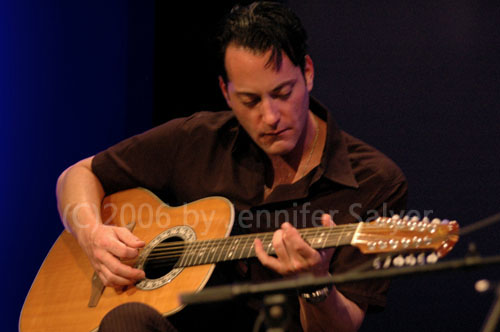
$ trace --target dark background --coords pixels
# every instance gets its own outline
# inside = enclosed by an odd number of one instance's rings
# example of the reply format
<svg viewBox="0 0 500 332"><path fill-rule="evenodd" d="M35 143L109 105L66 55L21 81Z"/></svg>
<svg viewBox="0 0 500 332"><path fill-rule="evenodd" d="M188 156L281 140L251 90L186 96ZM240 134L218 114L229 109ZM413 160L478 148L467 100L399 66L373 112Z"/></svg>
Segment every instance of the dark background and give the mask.
<svg viewBox="0 0 500 332"><path fill-rule="evenodd" d="M147 129L167 119L204 109L217 110L225 106L218 90L211 40L217 18L231 6L232 1L172 4L165 1L105 1L20 0L0 3L0 198L2 234L1 249L5 256L2 270L3 300L8 309L2 313L2 330L15 331L23 301L42 261L63 228L58 219L54 195L56 178L69 165L131 135ZM410 182L409 208L419 211L433 210L432 216L457 220L464 226L500 211L500 28L500 4L484 1L435 1L431 3L408 1L371 2L367 5L343 1L291 1L286 1L301 17L310 35L310 53L315 63L316 76L313 94L331 108L343 128L383 151L400 165ZM499 267L412 277L394 281L387 309L382 313L368 316L362 331L479 331L493 298L492 294L479 294L474 291L474 282L482 278L499 279ZM462 238L448 259L464 256L469 243L474 242L482 255L500 254L500 226L496 225Z"/></svg>

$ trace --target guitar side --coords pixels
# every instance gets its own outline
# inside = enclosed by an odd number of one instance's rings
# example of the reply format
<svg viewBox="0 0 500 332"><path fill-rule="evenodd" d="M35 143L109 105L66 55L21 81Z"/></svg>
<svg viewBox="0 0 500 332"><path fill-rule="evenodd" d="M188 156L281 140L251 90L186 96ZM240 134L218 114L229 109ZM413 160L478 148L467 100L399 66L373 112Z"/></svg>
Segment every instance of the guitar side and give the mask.
<svg viewBox="0 0 500 332"><path fill-rule="evenodd" d="M19 328L20 332L39 331L61 331L88 332L96 329L104 315L118 305L128 302L141 302L146 303L165 315L170 315L182 309L178 296L181 292L193 292L203 289L215 266L211 264L187 267L169 283L159 288L151 290L142 290L134 286L118 290L106 287L96 307L88 307L92 284L91 280L94 272L88 259L72 235L64 231L56 241L43 263L26 298L20 317ZM103 203L103 220L122 226L135 222L134 234L149 244L158 234L177 226L188 226L193 229L198 240L221 238L229 235L234 219L234 208L226 198L212 197L199 200L180 207L171 207L166 205L149 191L137 188L120 192L106 197Z"/></svg>

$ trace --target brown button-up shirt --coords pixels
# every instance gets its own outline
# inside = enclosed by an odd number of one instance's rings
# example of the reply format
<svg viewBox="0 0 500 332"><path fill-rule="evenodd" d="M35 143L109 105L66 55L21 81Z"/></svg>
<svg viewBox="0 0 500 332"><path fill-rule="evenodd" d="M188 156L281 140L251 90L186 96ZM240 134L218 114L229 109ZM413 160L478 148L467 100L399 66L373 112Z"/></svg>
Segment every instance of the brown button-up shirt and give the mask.
<svg viewBox="0 0 500 332"><path fill-rule="evenodd" d="M372 147L339 129L329 111L311 97L310 109L326 122L328 130L325 146L320 164L296 183L277 186L265 200L264 194L267 157L249 137L231 112L200 112L186 118L176 119L119 143L95 156L92 166L94 172L100 180L107 194L134 187L144 187L154 192L171 205L179 205L201 198L215 195L228 197L235 206L236 214L233 234L270 231L277 229L283 222L288 221L298 228L319 226L321 213L329 213L338 225L373 219L379 216L394 213L400 214L405 209L407 189L406 181L400 169L387 157ZM337 289L347 297L363 307L384 305L388 283L384 281L374 281L337 285ZM345 246L336 250L331 263L331 273L344 272L365 262L369 257L361 254L355 247ZM277 277L274 273L262 267L254 261L243 277L254 281ZM232 276L225 281L231 282Z"/></svg>

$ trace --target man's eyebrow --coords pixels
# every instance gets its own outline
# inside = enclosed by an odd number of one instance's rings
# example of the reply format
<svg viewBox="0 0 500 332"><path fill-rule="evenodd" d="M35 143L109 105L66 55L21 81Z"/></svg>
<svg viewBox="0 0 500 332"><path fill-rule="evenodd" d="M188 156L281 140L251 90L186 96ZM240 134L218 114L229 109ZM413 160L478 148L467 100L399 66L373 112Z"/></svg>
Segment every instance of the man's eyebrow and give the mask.
<svg viewBox="0 0 500 332"><path fill-rule="evenodd" d="M245 96L250 97L257 96L257 94L255 93L242 91L238 91L234 93L238 96Z"/></svg>
<svg viewBox="0 0 500 332"><path fill-rule="evenodd" d="M273 88L271 92L276 93L278 92L286 86L291 85L291 86L295 85L295 84L297 80L295 79L291 79L281 83L277 86L274 88ZM236 91L235 94L239 96L245 96L252 97L257 95L256 93L244 91Z"/></svg>
<svg viewBox="0 0 500 332"><path fill-rule="evenodd" d="M278 92L286 86L289 85L294 86L296 82L296 79L292 79L287 81L286 81L280 84L271 91L274 92Z"/></svg>

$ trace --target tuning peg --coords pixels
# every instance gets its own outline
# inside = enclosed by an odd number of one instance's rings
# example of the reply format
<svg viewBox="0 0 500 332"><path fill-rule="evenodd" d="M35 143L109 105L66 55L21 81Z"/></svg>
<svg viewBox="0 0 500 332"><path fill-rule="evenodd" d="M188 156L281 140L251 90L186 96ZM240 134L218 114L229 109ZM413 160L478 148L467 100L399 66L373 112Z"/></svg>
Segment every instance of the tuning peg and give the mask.
<svg viewBox="0 0 500 332"><path fill-rule="evenodd" d="M404 248L408 248L410 246L411 242L412 241L408 238L403 238L401 239L401 243L403 247Z"/></svg>
<svg viewBox="0 0 500 332"><path fill-rule="evenodd" d="M378 270L382 268L386 269L390 267L391 266L391 262L392 260L390 255L386 255L385 258L378 256L374 259L372 265L374 269ZM383 262L382 263L382 258L383 260Z"/></svg>
<svg viewBox="0 0 500 332"><path fill-rule="evenodd" d="M434 218L431 222L432 225L439 225L441 224L441 220L437 218Z"/></svg>
<svg viewBox="0 0 500 332"><path fill-rule="evenodd" d="M399 240L390 239L388 242L388 245L394 250L398 248L399 244Z"/></svg>
<svg viewBox="0 0 500 332"><path fill-rule="evenodd" d="M424 265L425 263L425 253L420 253L417 257L417 264L420 265Z"/></svg>
<svg viewBox="0 0 500 332"><path fill-rule="evenodd" d="M409 266L413 266L417 264L420 265L424 265L425 263L425 253L420 253L416 258L413 254L409 254L409 255L405 257L401 254L397 256L392 260L392 264L397 267L401 267L405 265Z"/></svg>
<svg viewBox="0 0 500 332"><path fill-rule="evenodd" d="M417 260L413 254L409 254L405 259L405 264L409 266L414 266L416 264Z"/></svg>
<svg viewBox="0 0 500 332"><path fill-rule="evenodd" d="M391 262L392 262L391 256L387 256L384 262L383 267L385 269L389 268L391 266Z"/></svg>
<svg viewBox="0 0 500 332"><path fill-rule="evenodd" d="M422 221L421 221L417 223L417 227L418 231L423 232L427 229L427 225L429 224Z"/></svg>
<svg viewBox="0 0 500 332"><path fill-rule="evenodd" d="M404 257L401 254L397 256L393 259L393 265L397 267L402 267L404 265L405 261Z"/></svg>
<svg viewBox="0 0 500 332"><path fill-rule="evenodd" d="M381 267L381 260L379 256L377 256L373 261L372 265L374 269L379 270Z"/></svg>
<svg viewBox="0 0 500 332"><path fill-rule="evenodd" d="M433 264L437 262L439 258L437 254L436 253L432 253L428 255L426 261L429 264Z"/></svg>

